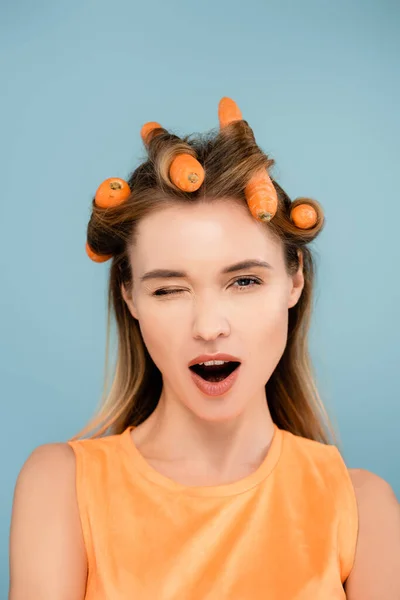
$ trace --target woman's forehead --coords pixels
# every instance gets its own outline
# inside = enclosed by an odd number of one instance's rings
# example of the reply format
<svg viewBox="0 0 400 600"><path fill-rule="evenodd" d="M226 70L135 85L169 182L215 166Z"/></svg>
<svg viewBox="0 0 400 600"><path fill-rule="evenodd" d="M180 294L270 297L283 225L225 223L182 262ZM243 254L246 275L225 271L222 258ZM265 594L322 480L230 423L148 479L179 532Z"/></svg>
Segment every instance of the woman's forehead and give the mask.
<svg viewBox="0 0 400 600"><path fill-rule="evenodd" d="M143 250L146 254L155 252L159 253L160 249L170 254L181 253L183 249L196 255L197 251L201 251L217 249L222 252L234 253L242 249L246 254L250 251L256 252L262 252L268 249L279 248L279 242L268 231L268 225L257 222L244 207L232 202L223 201L210 204L202 203L186 206L176 206L163 209L148 216L139 223L135 240L136 251Z"/></svg>
<svg viewBox="0 0 400 600"><path fill-rule="evenodd" d="M258 223L246 210L233 204L216 203L212 205L202 204L183 208L179 207L161 211L146 218L139 226L134 249L131 256L135 271L143 273L156 269L179 269L187 272L205 269L217 272L236 263L246 260L257 260L266 262L272 265L282 261L280 243L267 230L267 225Z"/></svg>

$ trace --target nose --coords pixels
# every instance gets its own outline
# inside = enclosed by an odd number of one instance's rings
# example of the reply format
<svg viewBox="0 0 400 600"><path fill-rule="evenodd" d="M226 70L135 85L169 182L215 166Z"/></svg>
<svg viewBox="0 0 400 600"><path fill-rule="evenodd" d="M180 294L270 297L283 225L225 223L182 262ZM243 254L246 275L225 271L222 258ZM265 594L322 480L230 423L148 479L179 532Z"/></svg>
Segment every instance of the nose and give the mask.
<svg viewBox="0 0 400 600"><path fill-rule="evenodd" d="M228 336L230 333L230 325L225 311L224 311L214 297L207 301L197 302L194 310L193 325L193 338L211 341L221 336Z"/></svg>

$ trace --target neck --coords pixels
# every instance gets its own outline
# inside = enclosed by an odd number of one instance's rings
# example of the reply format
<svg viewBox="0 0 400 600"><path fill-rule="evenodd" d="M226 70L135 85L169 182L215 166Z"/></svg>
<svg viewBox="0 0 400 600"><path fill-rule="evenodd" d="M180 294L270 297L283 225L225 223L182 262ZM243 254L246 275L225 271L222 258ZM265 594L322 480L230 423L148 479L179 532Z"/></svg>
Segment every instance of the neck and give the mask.
<svg viewBox="0 0 400 600"><path fill-rule="evenodd" d="M201 418L183 404L170 398L163 389L160 400L155 410L147 420L134 429L133 435L135 443L141 453L155 464L175 469L181 468L192 474L198 473L199 478L204 478L204 473L215 481L235 480L257 469L265 458L274 433L274 424L271 417L264 391L252 401L247 403L245 410L233 417L222 419Z"/></svg>

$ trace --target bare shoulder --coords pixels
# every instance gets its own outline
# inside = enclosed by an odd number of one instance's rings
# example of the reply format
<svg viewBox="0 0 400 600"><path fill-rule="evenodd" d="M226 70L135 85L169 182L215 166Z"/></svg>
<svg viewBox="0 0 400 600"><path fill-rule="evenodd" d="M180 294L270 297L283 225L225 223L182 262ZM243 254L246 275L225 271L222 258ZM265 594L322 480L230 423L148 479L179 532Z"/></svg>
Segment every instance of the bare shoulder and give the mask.
<svg viewBox="0 0 400 600"><path fill-rule="evenodd" d="M74 453L71 447L66 443L49 443L36 447L28 457L23 466L18 476L17 483L25 480L33 470L36 476L43 472L48 473L48 469L55 469L56 475L61 467L64 471L68 469L72 475L75 470L75 462Z"/></svg>
<svg viewBox="0 0 400 600"><path fill-rule="evenodd" d="M354 565L345 585L348 600L372 600L384 598L390 599L400 598L400 504L391 486L386 480L374 473L363 469L349 469L349 474L352 481L358 507L359 527L356 554Z"/></svg>
<svg viewBox="0 0 400 600"><path fill-rule="evenodd" d="M26 502L29 496L29 505L36 501L44 504L48 497L60 496L64 503L66 499L65 493L67 493L67 498L72 499L75 486L75 458L72 448L66 443L51 443L36 447L28 457L19 472L15 486L13 508L17 509Z"/></svg>
<svg viewBox="0 0 400 600"><path fill-rule="evenodd" d="M74 453L71 447L66 443L51 443L36 447L28 457L22 467L18 475L15 487L13 506L13 518L22 508L24 513L28 508L39 512L50 502L58 499L64 507L70 506L72 519L73 507L76 499L75 488L75 476L76 470Z"/></svg>
<svg viewBox="0 0 400 600"><path fill-rule="evenodd" d="M353 486L358 490L367 486L373 489L386 489L390 494L394 494L394 492L390 485L386 480L374 473L370 471L364 469L358 468L351 468L353 469L348 469L348 471L353 483Z"/></svg>
<svg viewBox="0 0 400 600"><path fill-rule="evenodd" d="M28 457L18 475L14 492L10 533L10 599L14 600L35 598L39 596L44 599L56 597L65 600L77 600L84 597L87 564L76 494L76 476L75 457L72 449L67 443L54 443L38 446Z"/></svg>

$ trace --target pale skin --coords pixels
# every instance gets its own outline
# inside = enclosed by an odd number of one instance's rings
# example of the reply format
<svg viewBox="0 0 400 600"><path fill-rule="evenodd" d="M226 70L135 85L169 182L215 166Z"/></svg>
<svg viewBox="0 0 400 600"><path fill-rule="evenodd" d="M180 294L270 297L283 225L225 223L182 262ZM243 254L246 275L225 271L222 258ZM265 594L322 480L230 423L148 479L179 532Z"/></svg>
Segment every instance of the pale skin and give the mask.
<svg viewBox="0 0 400 600"><path fill-rule="evenodd" d="M167 208L141 222L137 244L131 253L134 279L132 288L121 291L131 313L139 322L145 342L153 359L163 374L164 384L159 404L151 416L131 433L135 444L151 465L165 475L185 485L217 485L235 481L254 471L265 457L273 433L273 424L265 398L265 384L277 364L286 344L288 309L297 303L304 286L302 263L297 273L289 276L284 269L282 247L241 207L225 201L211 204ZM84 600L87 564L75 492L75 461L72 449L66 444L44 444L33 451L20 471L15 488L10 537L10 600ZM359 533L354 567L344 586L348 600L394 600L400 597L400 507L393 490L384 479L366 470L350 469L359 511ZM228 398L209 401L190 381L187 366L190 359L201 353L227 352L242 358L242 373ZM223 268L248 258L266 261L271 267L254 267L221 275ZM186 276L140 280L143 274L154 269L172 269L186 272ZM154 296L159 289L181 290L170 296ZM177 435L182 442L178 454L170 452ZM249 283L256 277L262 284Z"/></svg>

